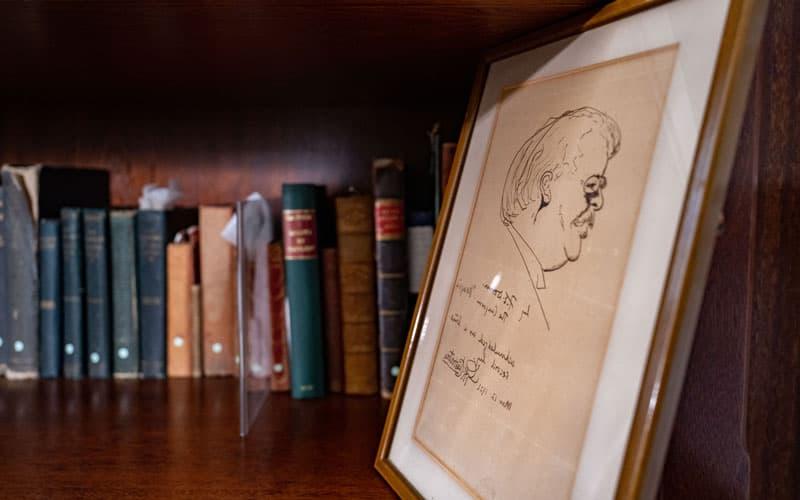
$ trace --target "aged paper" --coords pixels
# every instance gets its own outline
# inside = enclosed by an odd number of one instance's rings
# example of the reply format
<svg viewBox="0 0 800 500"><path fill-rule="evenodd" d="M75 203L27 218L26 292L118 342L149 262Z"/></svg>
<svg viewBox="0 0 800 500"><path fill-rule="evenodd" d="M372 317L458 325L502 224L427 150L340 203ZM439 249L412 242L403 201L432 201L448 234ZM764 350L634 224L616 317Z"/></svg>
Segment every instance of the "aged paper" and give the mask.
<svg viewBox="0 0 800 500"><path fill-rule="evenodd" d="M501 96L477 194L437 348L414 432L414 439L477 498L569 498L611 328L678 47L671 46L505 89Z"/></svg>

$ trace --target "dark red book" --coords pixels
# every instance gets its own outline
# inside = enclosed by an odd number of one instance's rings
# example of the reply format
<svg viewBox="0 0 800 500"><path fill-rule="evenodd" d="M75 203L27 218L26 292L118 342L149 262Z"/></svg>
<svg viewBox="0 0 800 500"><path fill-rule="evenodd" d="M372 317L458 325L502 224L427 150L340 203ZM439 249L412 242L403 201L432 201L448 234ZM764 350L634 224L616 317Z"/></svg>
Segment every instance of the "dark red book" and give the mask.
<svg viewBox="0 0 800 500"><path fill-rule="evenodd" d="M269 295L271 319L272 351L272 374L270 380L270 387L272 391L288 391L290 387L289 363L285 307L285 284L283 250L280 240L269 244L268 251Z"/></svg>

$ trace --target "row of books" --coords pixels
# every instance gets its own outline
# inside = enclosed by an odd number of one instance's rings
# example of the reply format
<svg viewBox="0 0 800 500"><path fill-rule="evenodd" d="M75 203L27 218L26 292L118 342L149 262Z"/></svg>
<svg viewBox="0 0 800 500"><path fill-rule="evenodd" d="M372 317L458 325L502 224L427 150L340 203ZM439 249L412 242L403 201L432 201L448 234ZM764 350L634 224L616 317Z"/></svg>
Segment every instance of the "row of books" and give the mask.
<svg viewBox="0 0 800 500"><path fill-rule="evenodd" d="M210 292L202 299L198 257L198 209L144 210L122 209L107 210L109 173L102 170L4 166L0 191L0 279L3 283L0 299L0 324L3 328L0 362L8 378L53 377L84 378L186 376L233 374L235 370L234 317L214 318L218 299L231 304L220 308L234 310L235 295L233 269L222 278L230 283L219 285L220 274L211 269L203 286ZM227 261L234 266L233 251L219 236L204 243L203 268ZM209 227L208 235L220 234L215 225L224 224L231 215L230 207L200 207L200 223ZM206 332L201 331L201 312L206 312ZM82 192L81 196L63 194L75 190Z"/></svg>
<svg viewBox="0 0 800 500"><path fill-rule="evenodd" d="M164 210L109 209L108 172L101 170L49 167L5 167L1 170L0 205L0 364L9 378L42 377L143 377L229 375L237 373L236 296L236 250L220 234L232 215L232 206L213 206ZM405 212L403 162L384 158L373 163L374 196L349 192L330 205L321 186L288 183L283 189L283 241L272 241L268 247L271 369L266 372L273 390L292 390L293 397L318 397L326 391L390 396L398 372L408 324L409 305L418 289L433 234L433 215L429 212Z"/></svg>
<svg viewBox="0 0 800 500"><path fill-rule="evenodd" d="M384 397L390 397L398 373L408 325L409 265L405 234L403 162L393 159L379 159L374 164L374 195L352 194L335 198L335 224L330 223L319 186L298 184L283 186L283 235L286 288L291 339L289 360L292 392L295 397L314 397L322 395L326 389L336 391L340 388L347 394L375 394L379 390ZM336 244L332 245L327 229L336 227ZM418 253L417 258L426 259L430 243L429 237L423 254Z"/></svg>

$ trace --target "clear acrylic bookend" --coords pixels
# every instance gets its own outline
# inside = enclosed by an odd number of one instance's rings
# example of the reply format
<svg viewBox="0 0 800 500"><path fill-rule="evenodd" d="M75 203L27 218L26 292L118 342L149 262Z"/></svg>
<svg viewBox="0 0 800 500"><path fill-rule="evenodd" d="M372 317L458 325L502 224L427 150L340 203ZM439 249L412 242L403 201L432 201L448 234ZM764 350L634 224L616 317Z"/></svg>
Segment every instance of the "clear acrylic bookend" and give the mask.
<svg viewBox="0 0 800 500"><path fill-rule="evenodd" d="M266 201L260 197L256 200L238 202L236 208L237 274L237 321L239 356L238 360L240 421L240 437L246 437L262 407L268 399L270 391L269 378L271 371L271 333L270 322L268 264L268 244L272 237L272 221Z"/></svg>

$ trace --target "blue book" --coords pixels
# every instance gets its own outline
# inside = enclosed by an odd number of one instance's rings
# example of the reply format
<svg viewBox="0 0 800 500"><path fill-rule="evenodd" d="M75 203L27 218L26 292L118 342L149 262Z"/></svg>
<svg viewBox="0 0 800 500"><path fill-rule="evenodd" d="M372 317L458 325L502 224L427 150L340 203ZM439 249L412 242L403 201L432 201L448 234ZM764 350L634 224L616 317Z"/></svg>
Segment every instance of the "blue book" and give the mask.
<svg viewBox="0 0 800 500"><path fill-rule="evenodd" d="M108 218L106 209L83 209L84 239L84 253L86 276L86 315L88 363L88 373L91 378L108 378L111 374L111 329L108 242Z"/></svg>
<svg viewBox="0 0 800 500"><path fill-rule="evenodd" d="M39 300L39 322L40 336L39 340L40 356L40 377L47 378L58 378L61 373L61 269L60 256L60 220L42 219L39 225L39 273L40 277Z"/></svg>
<svg viewBox="0 0 800 500"><path fill-rule="evenodd" d="M5 217L4 195L3 186L0 184L0 374L4 374L7 367L9 343L7 341L7 334L9 327L7 323L9 321L8 310L8 303L6 263L6 255L4 235Z"/></svg>
<svg viewBox="0 0 800 500"><path fill-rule="evenodd" d="M139 374L139 322L136 269L136 259L135 210L111 210L110 215L111 259L111 270L113 350L113 369L115 377L133 377Z"/></svg>
<svg viewBox="0 0 800 500"><path fill-rule="evenodd" d="M62 290L63 330L63 373L65 377L75 379L82 378L85 373L85 326L84 309L85 299L83 249L83 232L80 208L63 208L61 212L63 285Z"/></svg>

